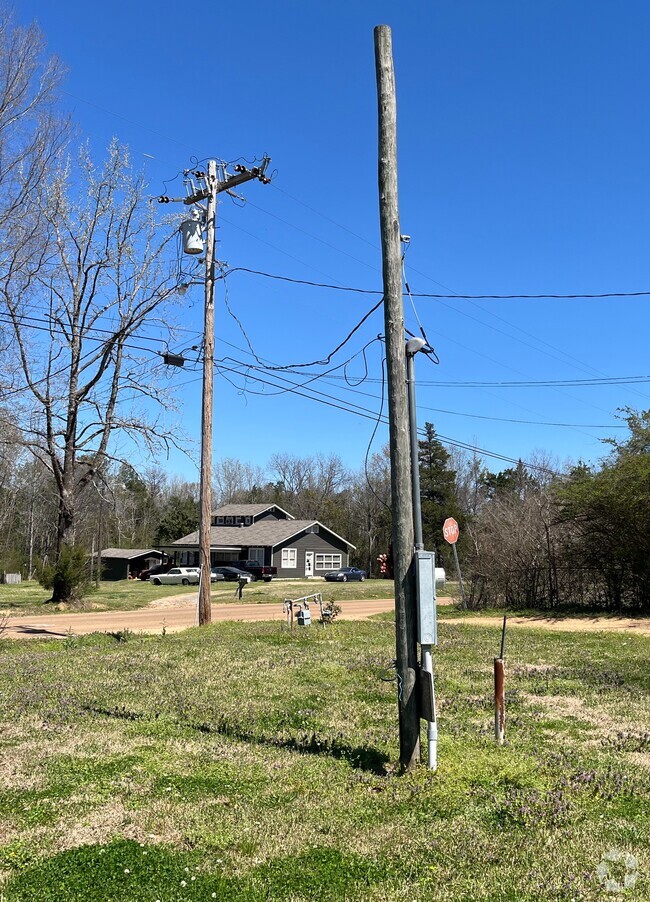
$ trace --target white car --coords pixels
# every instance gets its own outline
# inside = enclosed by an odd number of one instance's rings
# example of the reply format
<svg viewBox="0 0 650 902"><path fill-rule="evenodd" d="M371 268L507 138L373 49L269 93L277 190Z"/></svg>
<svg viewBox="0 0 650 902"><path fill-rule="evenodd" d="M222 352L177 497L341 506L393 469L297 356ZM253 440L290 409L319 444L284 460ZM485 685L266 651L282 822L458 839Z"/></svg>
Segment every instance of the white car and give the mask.
<svg viewBox="0 0 650 902"><path fill-rule="evenodd" d="M158 574L151 577L150 582L156 585L169 584L179 584L183 585L198 584L200 579L200 572L197 568L181 567L174 567L164 574Z"/></svg>

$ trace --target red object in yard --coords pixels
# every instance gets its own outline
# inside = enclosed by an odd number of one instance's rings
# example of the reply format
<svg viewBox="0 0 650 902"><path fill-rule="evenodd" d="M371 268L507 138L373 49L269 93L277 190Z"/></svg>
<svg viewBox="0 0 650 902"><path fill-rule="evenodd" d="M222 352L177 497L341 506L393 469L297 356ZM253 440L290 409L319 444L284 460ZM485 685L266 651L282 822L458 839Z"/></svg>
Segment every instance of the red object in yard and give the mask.
<svg viewBox="0 0 650 902"><path fill-rule="evenodd" d="M459 535L459 527L457 521L453 518L448 518L444 521L443 528L443 535L446 541L450 544L454 544L457 542Z"/></svg>

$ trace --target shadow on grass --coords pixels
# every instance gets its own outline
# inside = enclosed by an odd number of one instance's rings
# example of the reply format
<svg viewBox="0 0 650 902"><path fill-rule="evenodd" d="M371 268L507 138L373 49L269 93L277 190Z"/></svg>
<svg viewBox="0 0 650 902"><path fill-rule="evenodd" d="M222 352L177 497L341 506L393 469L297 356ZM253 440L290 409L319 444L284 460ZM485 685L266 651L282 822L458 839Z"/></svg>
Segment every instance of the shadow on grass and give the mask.
<svg viewBox="0 0 650 902"><path fill-rule="evenodd" d="M239 741L291 751L301 754L322 756L346 761L351 767L381 776L387 773L386 766L390 757L377 749L366 746L353 746L337 739L319 738L316 733L299 737L282 738L275 736L267 736L243 729L223 718L216 722L193 722L174 721L178 726L192 729L204 734L225 736ZM158 714L153 717L144 713L132 711L122 706L113 708L93 706L84 709L91 714L125 720L146 722L158 719Z"/></svg>

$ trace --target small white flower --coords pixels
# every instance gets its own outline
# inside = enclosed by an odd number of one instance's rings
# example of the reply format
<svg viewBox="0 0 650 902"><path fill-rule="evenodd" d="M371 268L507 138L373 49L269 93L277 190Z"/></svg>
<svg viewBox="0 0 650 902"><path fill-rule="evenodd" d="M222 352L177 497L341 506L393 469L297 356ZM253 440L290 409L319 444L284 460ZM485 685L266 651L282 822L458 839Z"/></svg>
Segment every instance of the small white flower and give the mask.
<svg viewBox="0 0 650 902"><path fill-rule="evenodd" d="M126 868L125 867L124 872L125 874L129 874L130 873L130 869Z"/></svg>
<svg viewBox="0 0 650 902"><path fill-rule="evenodd" d="M214 891L211 895L212 898L216 898L217 897L217 893L215 892Z"/></svg>
<svg viewBox="0 0 650 902"><path fill-rule="evenodd" d="M197 880L196 879L196 876L192 876L191 879L193 881Z"/></svg>
<svg viewBox="0 0 650 902"><path fill-rule="evenodd" d="M185 873L189 873L189 867L185 867L184 869Z"/></svg>
<svg viewBox="0 0 650 902"><path fill-rule="evenodd" d="M183 879L180 883L181 886L184 887L186 886L186 881L184 880Z"/></svg>

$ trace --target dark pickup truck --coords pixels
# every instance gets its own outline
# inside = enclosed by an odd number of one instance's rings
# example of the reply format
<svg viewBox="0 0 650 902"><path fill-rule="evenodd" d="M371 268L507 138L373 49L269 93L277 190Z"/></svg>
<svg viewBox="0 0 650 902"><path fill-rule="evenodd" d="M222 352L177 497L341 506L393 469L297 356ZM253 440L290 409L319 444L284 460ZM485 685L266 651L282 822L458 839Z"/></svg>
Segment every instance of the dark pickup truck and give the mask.
<svg viewBox="0 0 650 902"><path fill-rule="evenodd" d="M226 566L230 566L238 568L252 574L255 579L267 581L271 581L273 577L277 575L277 567L261 565L257 560L237 560L228 562Z"/></svg>

